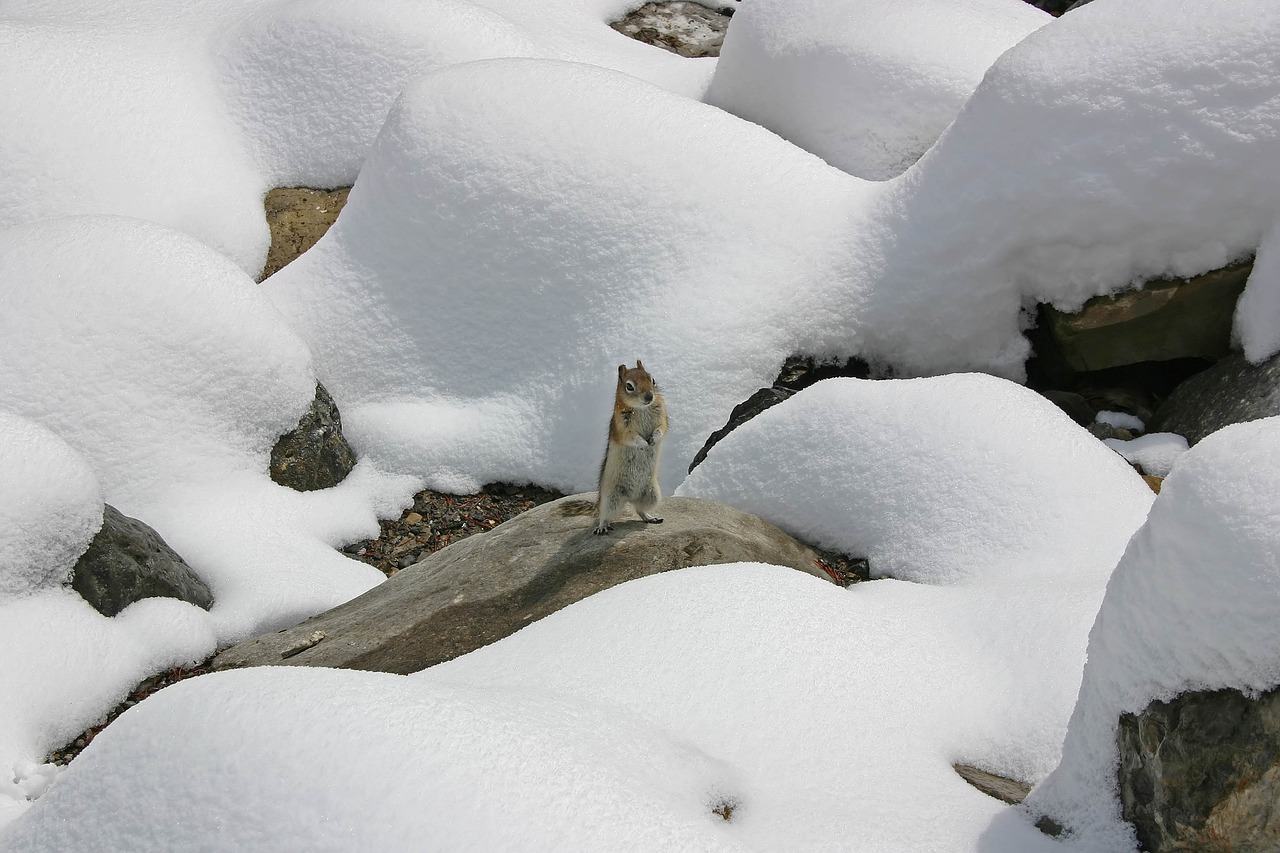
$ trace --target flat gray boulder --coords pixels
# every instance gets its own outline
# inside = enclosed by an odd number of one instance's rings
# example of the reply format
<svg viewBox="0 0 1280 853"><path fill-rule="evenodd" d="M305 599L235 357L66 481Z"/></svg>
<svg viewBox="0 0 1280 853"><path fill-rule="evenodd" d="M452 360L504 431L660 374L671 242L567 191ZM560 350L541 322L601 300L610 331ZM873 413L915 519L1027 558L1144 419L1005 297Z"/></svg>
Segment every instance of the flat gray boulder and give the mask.
<svg viewBox="0 0 1280 853"><path fill-rule="evenodd" d="M685 567L747 561L787 566L831 581L816 553L761 518L713 501L690 498L667 498L659 507L666 522L654 526L622 516L609 536L592 535L594 493L563 498L530 510L488 532L458 542L401 571L363 595L290 629L247 640L220 653L213 662L214 669L261 665L307 665L409 674L478 649L587 596L632 579Z"/></svg>

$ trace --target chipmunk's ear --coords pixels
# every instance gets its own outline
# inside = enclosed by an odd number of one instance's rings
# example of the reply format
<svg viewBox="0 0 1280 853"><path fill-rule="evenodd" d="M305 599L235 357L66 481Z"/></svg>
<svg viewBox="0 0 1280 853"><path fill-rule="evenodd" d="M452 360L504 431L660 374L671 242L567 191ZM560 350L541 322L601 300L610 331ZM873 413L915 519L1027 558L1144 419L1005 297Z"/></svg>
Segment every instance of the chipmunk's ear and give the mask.
<svg viewBox="0 0 1280 853"><path fill-rule="evenodd" d="M624 378L627 370L625 363L618 366L618 376L620 381Z"/></svg>
<svg viewBox="0 0 1280 853"><path fill-rule="evenodd" d="M644 368L641 360L637 359L636 364L636 368L640 370L644 370Z"/></svg>

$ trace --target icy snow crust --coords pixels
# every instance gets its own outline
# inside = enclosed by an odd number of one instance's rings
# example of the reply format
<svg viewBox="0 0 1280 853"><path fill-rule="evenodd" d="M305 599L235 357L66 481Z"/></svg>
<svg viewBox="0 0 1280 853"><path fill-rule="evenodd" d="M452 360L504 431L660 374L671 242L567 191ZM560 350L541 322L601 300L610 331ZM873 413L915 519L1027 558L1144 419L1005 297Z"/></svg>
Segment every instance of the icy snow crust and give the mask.
<svg viewBox="0 0 1280 853"><path fill-rule="evenodd" d="M156 848L190 830L192 844L240 849L417 848L426 831L457 846L923 850L1132 849L1116 818L1104 751L1116 711L1204 680L1208 667L1249 690L1274 685L1275 428L1267 422L1208 439L1177 462L1161 497L1046 402L999 378L968 376L815 385L727 438L683 486L685 465L736 404L773 380L787 355L861 356L898 378L973 371L1022 378L1024 309L1039 300L1069 308L1146 276L1199 273L1261 249L1236 330L1251 359L1274 347L1274 235L1280 199L1280 11L1267 0L1212 5L1186 0L1099 0L1022 38L985 69L977 52L928 69L931 86L960 70L976 88L920 162L878 184L842 172L757 126L698 101L717 62L682 59L609 30L624 0L388 0L357 13L331 0L243 0L211 5L7 1L0 13L0 141L0 404L18 459L0 455L0 475L28 483L0 511L62 551L16 572L20 594L0 601L0 820L5 849ZM479 652L410 678L329 671L242 672L195 679L147 700L105 731L58 781L41 758L95 721L145 675L202 659L218 645L295 622L366 590L382 577L332 548L371 534L423 484L464 492L490 480L527 480L574 490L593 488L617 363L642 357L672 407L664 487L724 496L820 542L869 553L882 580L846 591L778 567L729 566L677 572L609 590ZM144 600L109 620L60 586L104 499L155 527L214 589L211 613L171 600ZM339 488L303 494L276 486L263 474L271 443L305 411L319 377L332 391L363 461ZM359 174L347 208L319 245L260 288L252 282L266 248L260 197L273 182L344 183ZM933 25L859 44L868 79L892 79L906 57L992 14L1044 17L998 4L952 4L945 24L921 0L892 7ZM1036 783L1061 766L1035 797L1080 832L1060 844L956 777L956 760ZM1066 747L1091 623L1122 552ZM1150 595L1148 563L1173 562L1179 582ZM1169 633L1201 599L1207 606L1185 638ZM811 63L812 89L847 85ZM1229 561L1220 598L1201 576ZM32 484L28 460L48 461L49 477Z"/></svg>
<svg viewBox="0 0 1280 853"><path fill-rule="evenodd" d="M728 31L706 101L766 127L848 173L873 181L896 177L919 158L947 128L998 55L1053 18L1019 0L756 0L743 5Z"/></svg>

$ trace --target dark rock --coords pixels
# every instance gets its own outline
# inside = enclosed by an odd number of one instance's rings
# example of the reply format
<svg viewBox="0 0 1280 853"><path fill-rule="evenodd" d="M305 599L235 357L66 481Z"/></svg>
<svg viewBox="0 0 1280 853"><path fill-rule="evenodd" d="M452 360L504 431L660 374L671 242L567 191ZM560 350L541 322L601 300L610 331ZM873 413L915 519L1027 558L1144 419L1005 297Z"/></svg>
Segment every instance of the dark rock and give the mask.
<svg viewBox="0 0 1280 853"><path fill-rule="evenodd" d="M411 673L480 648L583 598L629 580L684 567L756 560L789 567L829 580L814 552L764 520L716 502L689 498L669 498L661 504L664 525L648 525L637 519L616 521L613 534L598 537L592 533L593 494L567 497L535 508L487 532L456 542L359 597L291 629L250 639L221 653L214 661L214 669L256 665L307 665Z"/></svg>
<svg viewBox="0 0 1280 853"><path fill-rule="evenodd" d="M73 568L71 585L90 605L106 616L114 616L130 604L147 597L165 597L176 598L206 609L211 606L213 599L209 589L177 553L168 546L157 532L141 521L127 517L111 506L105 505L103 526Z"/></svg>
<svg viewBox="0 0 1280 853"><path fill-rule="evenodd" d="M1036 7L1055 16L1060 16L1072 6L1072 0L1025 0L1028 4Z"/></svg>
<svg viewBox="0 0 1280 853"><path fill-rule="evenodd" d="M734 10L732 3L725 3L714 9L687 0L660 3L652 2L644 4L621 20L610 23L611 27L622 34L686 57L713 57L719 55L725 32Z"/></svg>
<svg viewBox="0 0 1280 853"><path fill-rule="evenodd" d="M1227 425L1280 415L1280 354L1258 365L1251 365L1241 354L1234 354L1189 379L1177 388L1157 410L1148 431L1172 432L1182 435L1193 445L1209 434Z"/></svg>
<svg viewBox="0 0 1280 853"><path fill-rule="evenodd" d="M1280 690L1273 690L1253 700L1236 690L1185 693L1168 702L1154 701L1141 714L1123 714L1116 737L1120 756L1119 786L1123 817L1134 825L1142 849L1153 852L1177 850L1280 851L1280 712Z"/></svg>
<svg viewBox="0 0 1280 853"><path fill-rule="evenodd" d="M725 425L711 434L704 445L693 458L688 470L690 472L704 460L712 447L735 429L762 412L786 399L795 392L779 386L760 389L744 402L735 407Z"/></svg>
<svg viewBox="0 0 1280 853"><path fill-rule="evenodd" d="M1045 305L1040 313L1064 361L1075 371L1089 371L1142 362L1194 357L1216 360L1229 354L1231 329L1236 303L1252 269L1251 260L1188 279L1164 279L1149 282L1139 290L1089 300L1078 313L1066 313Z"/></svg>
<svg viewBox="0 0 1280 853"><path fill-rule="evenodd" d="M952 767L963 779L987 795L1009 804L1019 804L1025 799L1031 788L1030 784L992 773L968 764L958 763Z"/></svg>
<svg viewBox="0 0 1280 853"><path fill-rule="evenodd" d="M317 385L316 396L310 409L302 418L296 428L280 437L272 450L270 460L270 477L275 482L302 492L333 487L342 481L356 464L356 457L342 433L340 414L335 404L323 386Z"/></svg>
<svg viewBox="0 0 1280 853"><path fill-rule="evenodd" d="M329 190L306 188L277 188L268 192L264 200L265 213L271 236L271 241L266 262L259 281L264 280L314 245L333 223L346 201L350 188Z"/></svg>
<svg viewBox="0 0 1280 853"><path fill-rule="evenodd" d="M773 387L760 389L744 402L735 407L725 425L711 434L705 444L695 456L689 467L690 472L705 459L710 449L732 431L765 410L783 401L796 392L826 378L845 377L867 378L871 372L870 366L860 359L852 358L845 360L819 361L807 356L792 356L787 359Z"/></svg>
<svg viewBox="0 0 1280 853"><path fill-rule="evenodd" d="M1087 427L1094 423L1098 410L1089 404L1083 395L1067 391L1050 389L1039 392L1047 399L1056 405L1079 425Z"/></svg>

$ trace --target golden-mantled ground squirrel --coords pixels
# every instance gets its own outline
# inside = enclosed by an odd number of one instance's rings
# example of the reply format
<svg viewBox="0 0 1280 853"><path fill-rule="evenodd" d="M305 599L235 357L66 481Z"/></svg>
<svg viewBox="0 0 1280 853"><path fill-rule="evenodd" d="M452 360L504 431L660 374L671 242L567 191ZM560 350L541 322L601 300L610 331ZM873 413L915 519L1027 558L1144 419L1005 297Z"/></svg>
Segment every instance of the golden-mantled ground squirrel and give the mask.
<svg viewBox="0 0 1280 853"><path fill-rule="evenodd" d="M635 368L619 365L614 408L610 424L607 449L601 466L594 533L600 535L612 530L611 521L630 502L642 520L648 523L661 523L663 519L650 513L659 503L661 496L658 473L662 442L668 427L666 406L656 383L638 359Z"/></svg>

